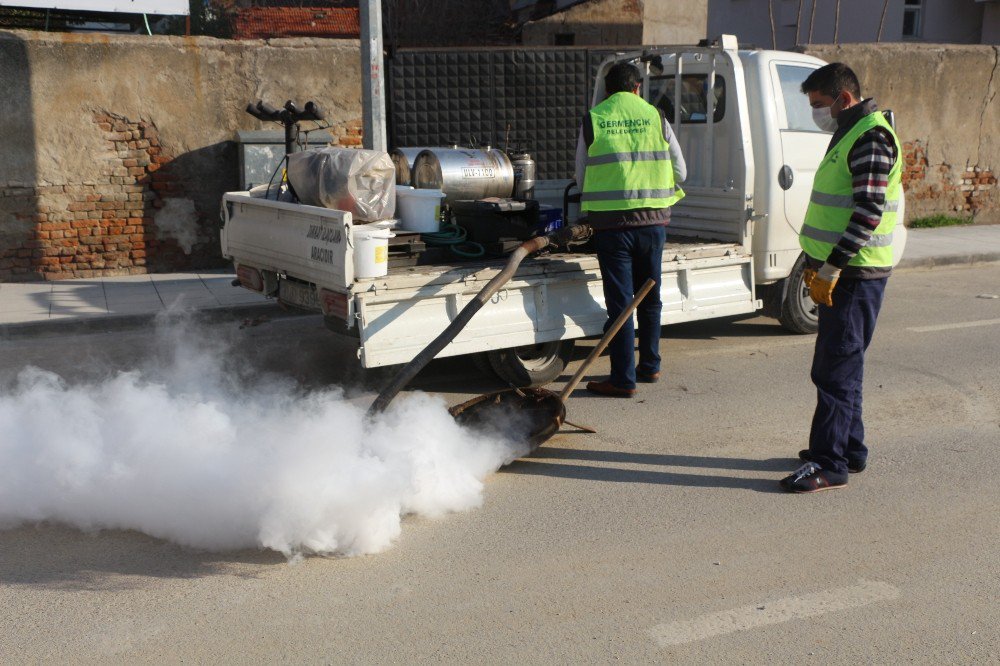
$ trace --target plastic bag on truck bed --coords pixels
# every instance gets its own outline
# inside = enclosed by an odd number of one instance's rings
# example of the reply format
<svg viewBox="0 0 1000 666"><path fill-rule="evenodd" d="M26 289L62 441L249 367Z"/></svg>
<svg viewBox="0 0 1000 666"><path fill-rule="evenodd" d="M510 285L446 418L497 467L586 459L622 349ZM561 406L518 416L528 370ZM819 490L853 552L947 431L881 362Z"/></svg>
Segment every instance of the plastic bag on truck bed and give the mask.
<svg viewBox="0 0 1000 666"><path fill-rule="evenodd" d="M301 202L305 204L350 212L355 220L368 222L392 218L395 212L395 166L387 153L376 151L323 147L289 155L287 173L289 182Z"/></svg>

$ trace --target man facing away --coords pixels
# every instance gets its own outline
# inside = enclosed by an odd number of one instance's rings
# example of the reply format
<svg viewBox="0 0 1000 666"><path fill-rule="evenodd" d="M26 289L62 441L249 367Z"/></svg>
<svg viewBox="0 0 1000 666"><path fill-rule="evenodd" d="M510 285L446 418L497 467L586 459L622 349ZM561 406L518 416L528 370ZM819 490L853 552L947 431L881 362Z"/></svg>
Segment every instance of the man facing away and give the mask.
<svg viewBox="0 0 1000 666"><path fill-rule="evenodd" d="M581 207L594 231L608 317L605 330L630 303L636 290L650 277L657 283L637 308L639 331L639 362L637 368L634 353L635 331L630 317L608 345L612 372L607 380L587 383L587 390L603 396L630 397L636 393L636 381L655 383L660 375L659 337L662 305L660 294L662 254L665 240L665 227L670 218L669 208L685 195L676 184L686 179L685 162L669 124L657 109L638 96L641 81L639 70L627 62L612 66L605 77L606 99L585 114L578 142L576 160L576 179L582 192Z"/></svg>
<svg viewBox="0 0 1000 666"><path fill-rule="evenodd" d="M806 463L780 483L788 492L807 493L846 486L849 474L864 471L868 456L862 420L862 384L865 353L871 341L893 259L893 233L902 192L901 181L902 162L898 137L872 99L862 99L858 77L843 63L832 63L816 70L802 83L802 92L808 96L816 124L834 134L817 172L799 243L807 257L806 282L813 300L818 304L819 324L811 375L817 390L817 404L812 422L808 448L798 455Z"/></svg>

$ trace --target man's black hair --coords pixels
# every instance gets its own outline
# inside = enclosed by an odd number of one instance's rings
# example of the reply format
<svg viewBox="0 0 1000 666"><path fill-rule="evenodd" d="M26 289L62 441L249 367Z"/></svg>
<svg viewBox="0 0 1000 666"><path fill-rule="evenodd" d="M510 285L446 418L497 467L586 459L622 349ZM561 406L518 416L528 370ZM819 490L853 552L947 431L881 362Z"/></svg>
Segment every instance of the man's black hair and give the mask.
<svg viewBox="0 0 1000 666"><path fill-rule="evenodd" d="M618 63L611 67L604 79L606 92L608 96L620 92L632 92L640 82L641 76L638 68L628 62Z"/></svg>
<svg viewBox="0 0 1000 666"><path fill-rule="evenodd" d="M835 98L845 90L851 93L854 98L861 99L860 83L852 69L843 63L836 62L824 66L811 73L800 86L803 93L818 92L828 97Z"/></svg>

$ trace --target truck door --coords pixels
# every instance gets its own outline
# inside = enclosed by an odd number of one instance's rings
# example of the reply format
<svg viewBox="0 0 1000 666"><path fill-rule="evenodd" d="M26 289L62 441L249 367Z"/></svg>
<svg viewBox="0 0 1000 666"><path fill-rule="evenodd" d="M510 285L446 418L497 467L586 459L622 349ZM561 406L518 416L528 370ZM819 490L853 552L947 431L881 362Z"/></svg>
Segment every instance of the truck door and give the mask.
<svg viewBox="0 0 1000 666"><path fill-rule="evenodd" d="M772 61L770 65L774 91L783 162L779 172L775 176L784 192L784 218L791 229L797 235L801 227L809 200L816 171L832 135L822 130L814 123L807 96L801 92L801 83L819 66L798 62Z"/></svg>

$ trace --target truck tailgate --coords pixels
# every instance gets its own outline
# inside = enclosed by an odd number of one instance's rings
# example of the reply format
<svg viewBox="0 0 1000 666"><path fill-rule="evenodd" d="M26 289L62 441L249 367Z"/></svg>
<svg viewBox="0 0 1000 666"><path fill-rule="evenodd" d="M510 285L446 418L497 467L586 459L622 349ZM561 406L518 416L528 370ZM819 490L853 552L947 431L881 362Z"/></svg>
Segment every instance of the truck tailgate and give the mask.
<svg viewBox="0 0 1000 666"><path fill-rule="evenodd" d="M223 226L220 236L223 255L238 265L248 265L260 270L293 276L306 282L346 291L354 278L353 252L351 238L352 217L349 212L255 198L246 193L226 193L223 199Z"/></svg>

